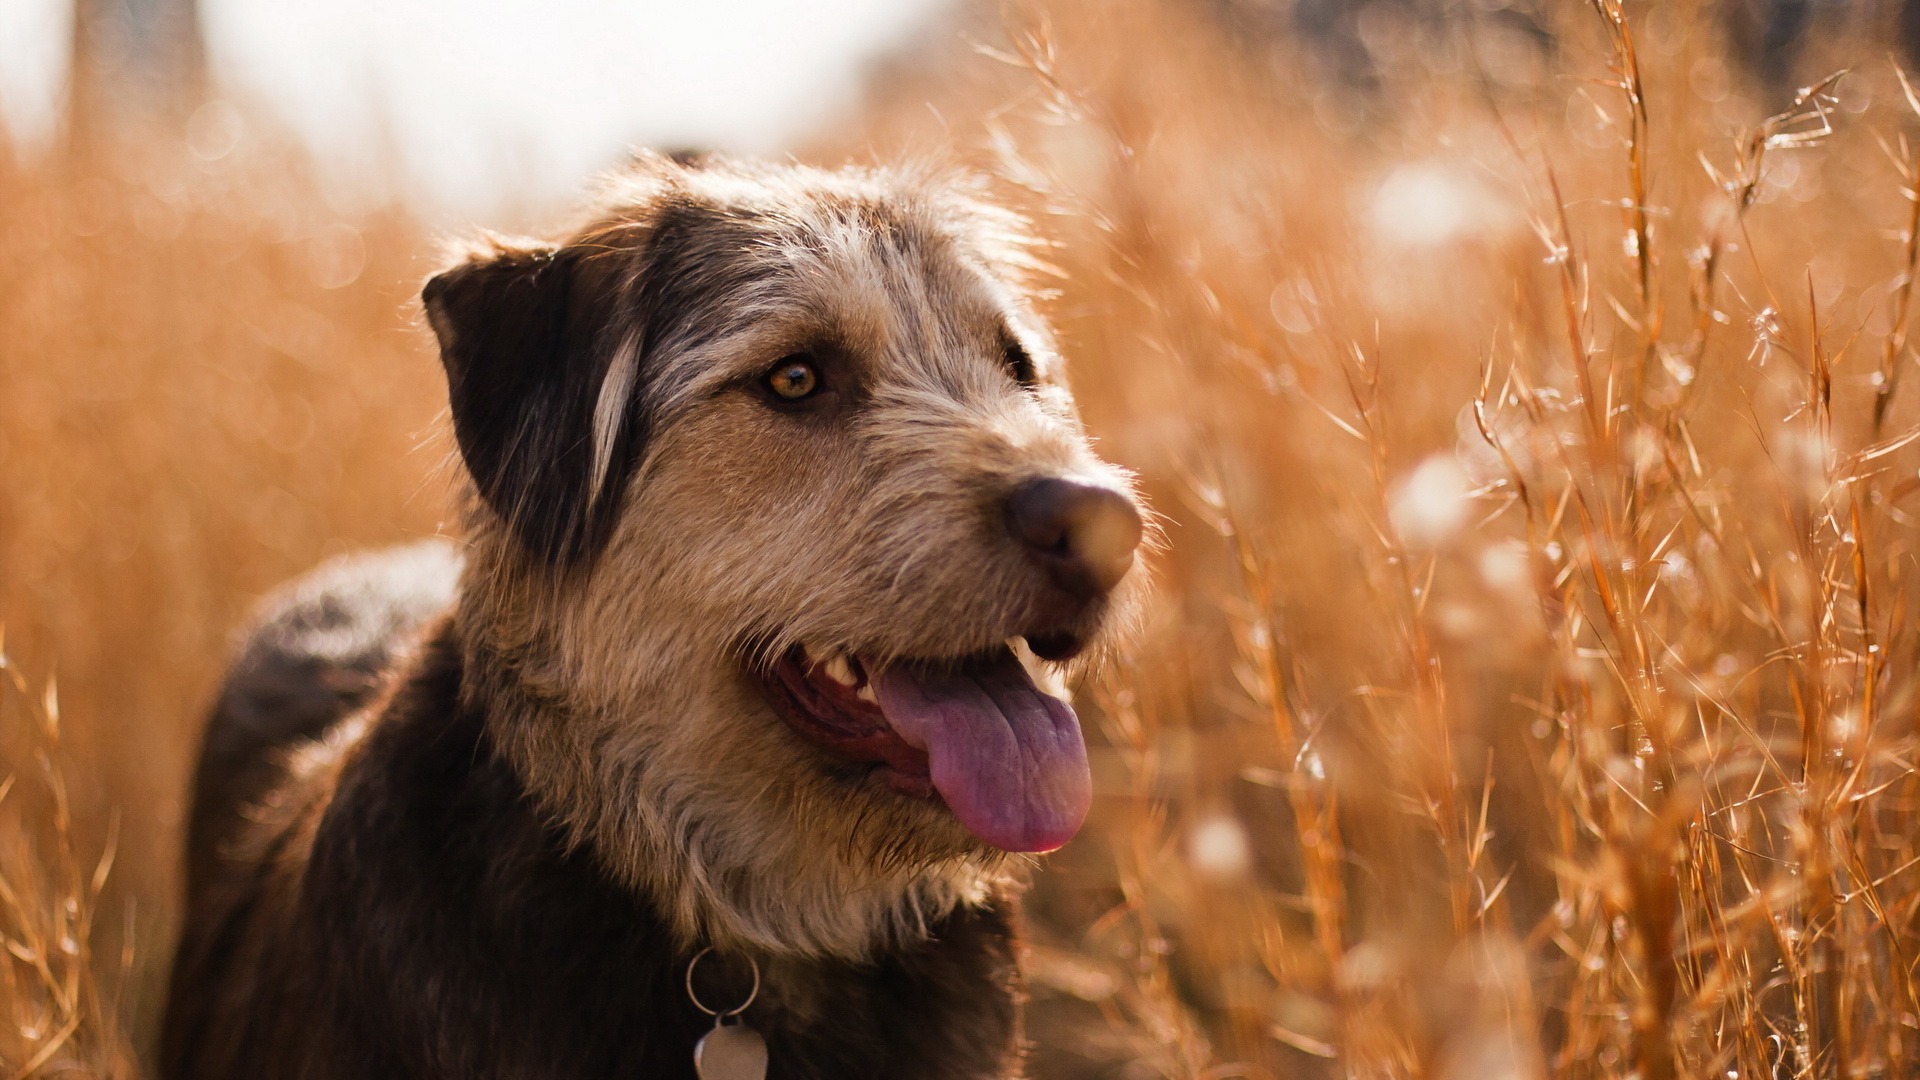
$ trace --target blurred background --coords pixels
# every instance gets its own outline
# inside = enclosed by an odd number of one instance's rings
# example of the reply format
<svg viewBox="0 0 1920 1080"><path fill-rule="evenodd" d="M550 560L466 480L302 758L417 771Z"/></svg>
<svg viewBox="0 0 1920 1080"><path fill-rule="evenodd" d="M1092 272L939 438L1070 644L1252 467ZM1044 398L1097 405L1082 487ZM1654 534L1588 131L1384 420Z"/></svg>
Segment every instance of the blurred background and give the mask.
<svg viewBox="0 0 1920 1080"><path fill-rule="evenodd" d="M751 153L778 153L856 103L866 69L949 14L937 0L839 0L803 5L748 0L682 5L573 0L549 4L428 2L297 5L217 0L195 4L149 0L10 0L0 17L7 59L0 71L0 98L17 141L39 147L63 132L64 107L175 111L210 99L264 114L307 147L328 183L362 199L399 195L450 213L487 217L507 206L563 202L633 145L701 145ZM225 133L218 108L201 125Z"/></svg>
<svg viewBox="0 0 1920 1080"><path fill-rule="evenodd" d="M1033 1076L1058 1078L1903 1076L1920 1040L1919 623L1920 392L1906 386L1920 210L1920 104L1906 77L1920 32L1913 0L733 0L720 3L452 0L0 0L0 778L0 1075L133 1076L154 1029L174 925L185 780L230 638L262 591L328 556L449 531L443 382L415 302L442 239L478 225L537 233L636 146L788 156L817 163L929 163L982 175L1052 243L1049 297L1084 411L1105 455L1137 470L1169 533L1151 617L1132 656L1078 689L1096 769L1096 814L1084 836L1037 868L1031 898Z"/></svg>

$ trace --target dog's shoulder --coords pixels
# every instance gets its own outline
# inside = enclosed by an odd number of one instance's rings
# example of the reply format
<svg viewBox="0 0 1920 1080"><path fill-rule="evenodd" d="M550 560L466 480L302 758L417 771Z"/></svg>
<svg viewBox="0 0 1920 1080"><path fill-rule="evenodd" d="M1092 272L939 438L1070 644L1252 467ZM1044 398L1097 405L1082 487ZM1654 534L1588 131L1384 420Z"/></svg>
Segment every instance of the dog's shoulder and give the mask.
<svg viewBox="0 0 1920 1080"><path fill-rule="evenodd" d="M278 783L286 753L322 736L335 724L370 700L400 652L418 636L423 626L452 603L461 563L451 544L436 541L333 561L286 585L262 602L231 663L208 724L196 770L188 868L190 895L198 892L218 874L221 849L233 843L250 804Z"/></svg>
<svg viewBox="0 0 1920 1080"><path fill-rule="evenodd" d="M365 700L401 644L453 601L461 560L451 545L442 540L331 561L282 588L264 601L231 666L215 713L220 723L209 733L213 739L246 739L280 743L317 736L330 723Z"/></svg>

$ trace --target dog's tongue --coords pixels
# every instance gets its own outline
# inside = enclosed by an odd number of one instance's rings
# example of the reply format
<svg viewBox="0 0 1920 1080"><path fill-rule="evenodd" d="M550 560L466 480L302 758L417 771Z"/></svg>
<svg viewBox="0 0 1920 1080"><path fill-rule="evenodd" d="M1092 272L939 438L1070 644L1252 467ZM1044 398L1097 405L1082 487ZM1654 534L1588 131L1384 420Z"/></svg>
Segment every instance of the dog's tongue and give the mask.
<svg viewBox="0 0 1920 1080"><path fill-rule="evenodd" d="M961 822L982 841L1010 852L1046 852L1064 845L1081 826L1090 805L1091 785L1085 749L1076 716L1067 704L1038 690L1012 652L1003 650L995 659L972 662L956 671L894 665L873 676L874 690L888 722L905 741L927 751L932 783Z"/></svg>

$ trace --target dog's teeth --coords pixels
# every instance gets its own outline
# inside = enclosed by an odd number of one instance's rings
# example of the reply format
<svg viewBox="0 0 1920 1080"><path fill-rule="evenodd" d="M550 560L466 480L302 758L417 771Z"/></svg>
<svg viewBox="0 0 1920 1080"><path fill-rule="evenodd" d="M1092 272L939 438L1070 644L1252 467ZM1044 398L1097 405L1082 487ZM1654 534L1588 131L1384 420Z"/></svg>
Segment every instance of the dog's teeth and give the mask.
<svg viewBox="0 0 1920 1080"><path fill-rule="evenodd" d="M879 702L870 680L860 686L856 691L856 696L861 700L877 706Z"/></svg>
<svg viewBox="0 0 1920 1080"><path fill-rule="evenodd" d="M856 679L845 656L837 654L822 665L824 670L828 676L837 682L849 686L855 683Z"/></svg>

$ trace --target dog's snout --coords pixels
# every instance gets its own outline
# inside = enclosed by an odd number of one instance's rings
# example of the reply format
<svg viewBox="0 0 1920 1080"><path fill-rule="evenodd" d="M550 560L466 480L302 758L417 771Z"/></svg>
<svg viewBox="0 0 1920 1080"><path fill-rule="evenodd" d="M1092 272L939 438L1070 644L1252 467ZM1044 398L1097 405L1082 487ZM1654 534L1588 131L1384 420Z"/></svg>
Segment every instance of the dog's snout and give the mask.
<svg viewBox="0 0 1920 1080"><path fill-rule="evenodd" d="M1028 480L1014 489L1005 505L1008 530L1062 589L1087 600L1111 590L1130 568L1143 531L1142 519L1132 500L1111 488L1052 477Z"/></svg>

